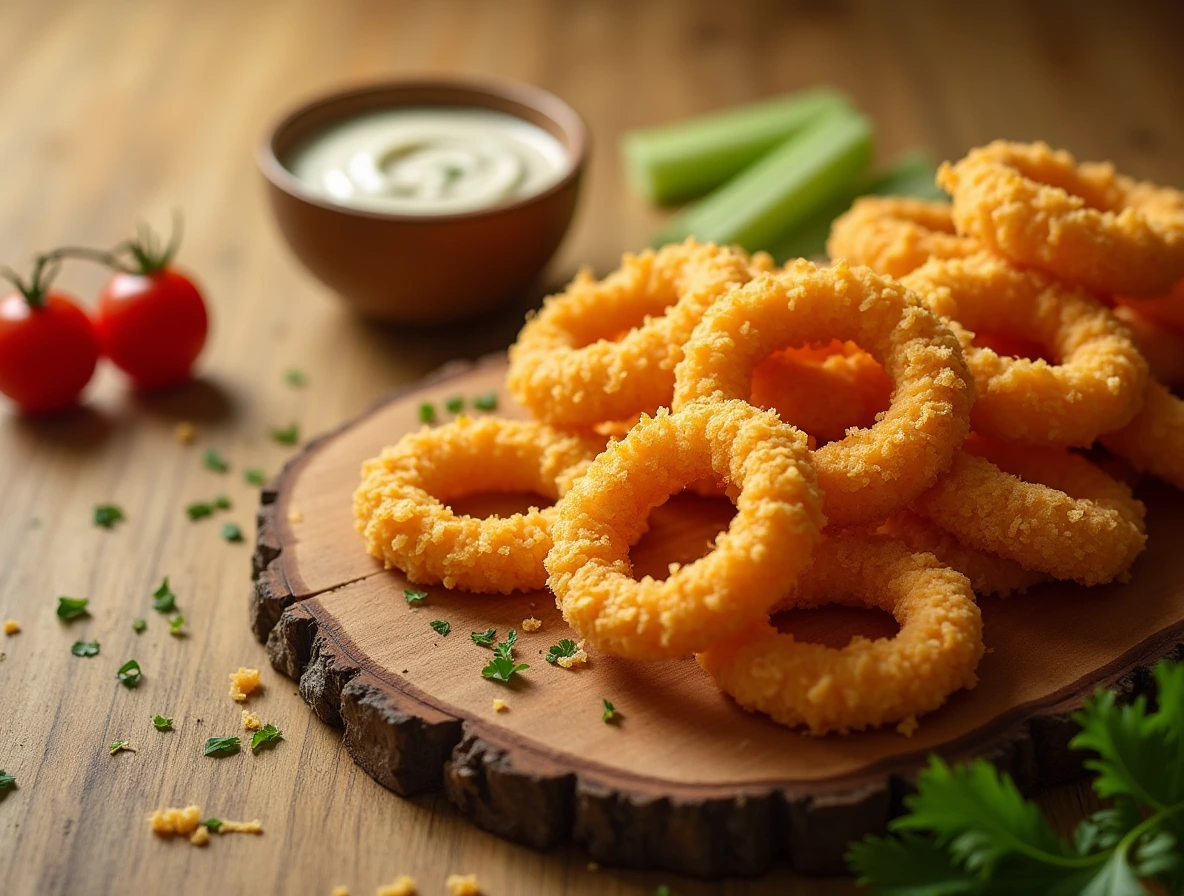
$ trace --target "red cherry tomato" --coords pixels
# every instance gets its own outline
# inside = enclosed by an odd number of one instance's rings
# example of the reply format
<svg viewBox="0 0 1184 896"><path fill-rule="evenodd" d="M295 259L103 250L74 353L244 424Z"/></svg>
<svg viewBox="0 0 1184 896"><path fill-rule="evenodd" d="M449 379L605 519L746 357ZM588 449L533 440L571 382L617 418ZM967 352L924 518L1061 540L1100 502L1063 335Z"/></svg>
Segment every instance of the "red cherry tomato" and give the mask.
<svg viewBox="0 0 1184 896"><path fill-rule="evenodd" d="M31 301L20 290L0 299L0 390L28 413L47 413L74 405L93 374L99 353L99 344L92 321L67 295L53 290Z"/></svg>
<svg viewBox="0 0 1184 896"><path fill-rule="evenodd" d="M103 352L141 388L150 389L169 387L187 381L193 365L203 347L208 331L208 318L205 304L200 293L191 280L170 266L148 273L116 273L100 293L96 316L96 324Z"/></svg>

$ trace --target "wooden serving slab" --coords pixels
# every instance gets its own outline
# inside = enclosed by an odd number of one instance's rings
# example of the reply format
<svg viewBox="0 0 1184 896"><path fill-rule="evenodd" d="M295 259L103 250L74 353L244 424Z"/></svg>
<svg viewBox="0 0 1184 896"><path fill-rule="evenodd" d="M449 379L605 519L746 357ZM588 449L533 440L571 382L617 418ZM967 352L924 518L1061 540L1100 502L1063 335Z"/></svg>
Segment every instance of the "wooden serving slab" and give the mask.
<svg viewBox="0 0 1184 896"><path fill-rule="evenodd" d="M424 604L410 607L402 595L406 579L367 556L353 527L351 500L361 462L418 425L418 405L501 390L506 361L502 355L476 364L452 366L309 445L262 495L250 621L276 669L299 681L300 693L322 720L343 728L346 749L367 774L401 795L443 789L461 812L485 829L541 849L574 838L601 862L670 869L695 875L756 874L784 854L803 872L837 872L848 841L882 828L931 750L951 759L985 755L1006 769L1025 787L1062 782L1081 773L1080 757L1066 748L1074 727L1067 717L1098 686L1116 686L1125 696L1150 688L1149 666L1184 642L1184 590L1176 545L1184 541L1184 514L1170 489L1148 490L1150 546L1136 564L1132 584L1090 588L1052 584L1015 599L983 601L987 647L977 689L957 694L909 739L890 729L815 739L738 709L691 660L644 664L594 654L588 664L568 671L543 661L548 647L571 634L546 591L504 596L471 595L432 587ZM632 553L638 572L662 576L669 563L697 559L732 515L729 503L679 496L654 512L650 531ZM886 614L827 608L786 614L782 625L799 637L841 646L853 635L891 636L896 624ZM518 656L531 667L510 687L480 677L490 651L472 643L468 633L490 627L519 629ZM478 514L524 506L521 499L476 497L457 508ZM602 700L608 698L621 713L617 724L602 723ZM521 622L532 615L545 623L540 632L523 633ZM428 624L437 618L451 622L451 634L442 638ZM524 416L503 393L498 414ZM494 698L505 699L508 711L494 712Z"/></svg>

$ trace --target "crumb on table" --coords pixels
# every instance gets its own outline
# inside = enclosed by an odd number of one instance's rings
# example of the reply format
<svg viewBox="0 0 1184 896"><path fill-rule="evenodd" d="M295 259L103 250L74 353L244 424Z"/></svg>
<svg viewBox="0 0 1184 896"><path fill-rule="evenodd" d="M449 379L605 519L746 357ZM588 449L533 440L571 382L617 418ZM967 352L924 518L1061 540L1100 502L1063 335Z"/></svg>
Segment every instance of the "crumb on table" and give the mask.
<svg viewBox="0 0 1184 896"><path fill-rule="evenodd" d="M196 846L206 846L209 842L209 830L204 826L199 826L190 837L190 843Z"/></svg>
<svg viewBox="0 0 1184 896"><path fill-rule="evenodd" d="M917 720L915 715L910 715L899 723L896 727L898 733L906 737L911 737L919 727Z"/></svg>
<svg viewBox="0 0 1184 896"><path fill-rule="evenodd" d="M218 834L236 833L255 834L262 834L263 830L260 821L256 819L248 822L240 822L224 820L218 828Z"/></svg>
<svg viewBox="0 0 1184 896"><path fill-rule="evenodd" d="M522 630L526 632L534 632L540 630L543 626L543 622L535 617L530 617L522 621L521 626Z"/></svg>
<svg viewBox="0 0 1184 896"><path fill-rule="evenodd" d="M200 806L192 805L184 808L168 808L154 811L148 819L154 833L161 836L168 837L174 835L192 835L200 825L201 817Z"/></svg>
<svg viewBox="0 0 1184 896"><path fill-rule="evenodd" d="M9 636L17 634L21 631L21 626L15 619L9 619L4 622L3 627L4 633Z"/></svg>
<svg viewBox="0 0 1184 896"><path fill-rule="evenodd" d="M407 875L400 875L393 883L386 885L382 885L377 888L375 896L413 896L417 893L415 880Z"/></svg>
<svg viewBox="0 0 1184 896"><path fill-rule="evenodd" d="M446 886L451 896L480 896L480 891L476 875L467 875L451 874L446 880Z"/></svg>
<svg viewBox="0 0 1184 896"><path fill-rule="evenodd" d="M263 723L261 719L257 714L246 709L242 709L242 725L245 730L250 731L256 731L263 727Z"/></svg>
<svg viewBox="0 0 1184 896"><path fill-rule="evenodd" d="M332 891L331 896L350 896L349 892L347 887L343 885L339 885L334 887Z"/></svg>
<svg viewBox="0 0 1184 896"><path fill-rule="evenodd" d="M500 712L508 710L508 705L504 699L496 698L493 701L493 710L496 712Z"/></svg>
<svg viewBox="0 0 1184 896"><path fill-rule="evenodd" d="M288 512L287 518L290 523L301 523L304 519L303 513L301 511L293 509Z"/></svg>
<svg viewBox="0 0 1184 896"><path fill-rule="evenodd" d="M244 702L250 694L260 687L261 682L259 670L240 667L237 671L229 675L231 685L229 693L232 699L238 702Z"/></svg>
<svg viewBox="0 0 1184 896"><path fill-rule="evenodd" d="M588 662L588 654L583 650L584 641L580 641L577 645L577 651L570 656L561 656L556 659L556 663L564 669L570 669L574 666Z"/></svg>
<svg viewBox="0 0 1184 896"><path fill-rule="evenodd" d="M174 431L174 435L177 442L184 445L192 444L196 437L196 430L193 424L184 421L177 424Z"/></svg>

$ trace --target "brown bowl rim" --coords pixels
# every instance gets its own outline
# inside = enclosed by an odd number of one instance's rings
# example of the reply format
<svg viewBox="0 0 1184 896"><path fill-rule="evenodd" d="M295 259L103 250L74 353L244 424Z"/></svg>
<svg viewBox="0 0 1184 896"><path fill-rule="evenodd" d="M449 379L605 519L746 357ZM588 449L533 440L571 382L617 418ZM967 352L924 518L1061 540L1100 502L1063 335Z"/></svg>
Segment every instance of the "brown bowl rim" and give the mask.
<svg viewBox="0 0 1184 896"><path fill-rule="evenodd" d="M475 219L500 215L543 201L565 190L580 176L585 164L589 140L587 126L581 115L564 100L547 90L525 82L489 76L423 75L361 84L321 93L294 106L267 129L257 152L257 164L269 182L294 198L320 208L349 216L399 223L431 224ZM308 114L361 96L406 90L438 89L455 92L476 108L486 108L480 100L493 97L528 107L555 124L567 136L569 165L564 175L546 189L507 203L469 211L420 215L393 213L353 208L328 201L311 191L279 159L276 149L277 138Z"/></svg>

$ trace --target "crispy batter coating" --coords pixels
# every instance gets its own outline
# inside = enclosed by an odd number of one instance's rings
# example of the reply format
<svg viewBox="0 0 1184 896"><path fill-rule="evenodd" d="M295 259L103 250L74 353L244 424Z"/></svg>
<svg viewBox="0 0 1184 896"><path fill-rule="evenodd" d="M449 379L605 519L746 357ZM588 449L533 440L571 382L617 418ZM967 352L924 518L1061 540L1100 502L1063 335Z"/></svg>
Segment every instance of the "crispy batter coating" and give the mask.
<svg viewBox="0 0 1184 896"><path fill-rule="evenodd" d="M1184 194L1119 175L1111 163L1077 163L1072 155L1040 143L1027 144L998 141L972 151L956 164L942 163L936 181L953 197L953 214L958 230L1020 265L1042 269L1063 280L1104 295L1155 296L1169 291L1184 275Z"/></svg>
<svg viewBox="0 0 1184 896"><path fill-rule="evenodd" d="M485 593L541 589L547 579L542 560L551 546L550 526L555 513L554 507L483 519L455 513L445 502L451 498L482 491L523 491L558 500L603 446L602 441L561 433L543 424L484 417L479 419L463 418L441 426L409 434L362 466L362 481L354 496L355 524L371 554L405 573L409 581Z"/></svg>
<svg viewBox="0 0 1184 896"><path fill-rule="evenodd" d="M1135 309L1143 316L1154 320L1180 334L1184 334L1184 280L1182 280L1167 294L1151 298L1143 298L1115 297L1115 303Z"/></svg>
<svg viewBox="0 0 1184 896"><path fill-rule="evenodd" d="M1104 447L1127 460L1138 470L1151 474L1184 491L1184 401L1174 395L1161 383L1151 380L1147 385L1143 407L1139 414L1123 429L1102 436L1100 440Z"/></svg>
<svg viewBox="0 0 1184 896"><path fill-rule="evenodd" d="M1062 449L992 443L972 436L948 473L915 501L915 509L971 547L1005 557L1029 569L1044 572L1056 578L1092 585L1111 581L1124 575L1145 545L1144 508L1125 486L1080 456Z"/></svg>
<svg viewBox="0 0 1184 896"><path fill-rule="evenodd" d="M852 264L864 265L879 273L901 278L932 258L956 258L971 255L983 249L976 240L956 234L950 203L899 197L868 196L856 200L851 209L833 222L827 245L828 255L833 259L843 258Z"/></svg>
<svg viewBox="0 0 1184 896"><path fill-rule="evenodd" d="M813 461L825 499L824 511L835 526L857 525L880 520L905 506L932 484L949 465L968 431L974 387L956 335L921 300L894 280L840 261L825 270L800 259L775 275L764 275L734 290L709 310L684 349L685 357L676 370L675 409L699 398L749 398L754 368L775 350L836 339L853 341L879 361L895 387L891 405L871 428L854 431L814 452Z"/></svg>
<svg viewBox="0 0 1184 896"><path fill-rule="evenodd" d="M669 405L674 383L674 367L682 357L681 349L708 306L733 285L746 282L757 272L771 270L772 260L762 252L750 258L741 250L688 241L623 257L620 268L600 282L583 270L563 293L548 298L537 315L527 321L509 353L508 390L539 419L558 425L589 426L605 421L622 420Z"/></svg>
<svg viewBox="0 0 1184 896"><path fill-rule="evenodd" d="M1136 346L1146 361L1152 378L1170 387L1184 386L1184 333L1165 324L1158 318L1147 314L1134 305L1120 304L1113 308L1113 315L1127 327Z"/></svg>
<svg viewBox="0 0 1184 896"><path fill-rule="evenodd" d="M1040 572L1026 569L1017 563L986 551L978 550L960 542L957 537L916 513L906 510L890 517L878 527L877 532L900 541L915 553L932 553L942 563L967 577L976 595L1004 597L1025 592L1032 586L1049 580L1049 576Z"/></svg>
<svg viewBox="0 0 1184 896"><path fill-rule="evenodd" d="M553 528L554 546L546 559L550 587L565 618L591 646L606 653L636 659L667 659L691 654L764 618L806 564L824 523L820 494L802 433L743 400L691 402L674 415L663 409L654 418L644 417L623 440L610 444L560 503ZM709 555L674 570L666 580L634 579L628 550L633 535L652 510L689 483L710 474L724 480L736 491L737 513Z"/></svg>
<svg viewBox="0 0 1184 896"><path fill-rule="evenodd" d="M1087 292L1063 285L1038 271L1022 271L986 252L969 258L930 261L901 281L924 297L931 308L947 320L959 337L976 385L976 400L970 415L973 429L987 437L1044 445L1085 446L1093 443L1099 434L1124 426L1140 409L1148 366L1131 339L1129 330ZM1005 356L973 340L977 329L1004 334L1017 334L1043 347L1053 361Z"/></svg>
<svg viewBox="0 0 1184 896"><path fill-rule="evenodd" d="M819 349L786 349L775 353L759 364L753 373L750 402L760 407L777 411L783 420L800 429L822 444L842 439L850 427L867 428L874 425L877 414L889 407L893 385L877 361L852 343L836 342Z"/></svg>
<svg viewBox="0 0 1184 896"><path fill-rule="evenodd" d="M913 553L900 542L873 536L829 536L815 549L812 564L802 575L782 607L813 607L831 603L882 609L897 618L901 629L895 637L872 640L856 636L842 650L797 640L766 621L729 640L720 642L698 655L699 664L744 708L766 713L782 725L805 726L815 735L902 722L940 707L952 692L976 685L975 670L984 651L981 616L967 577L939 563L931 553Z"/></svg>

